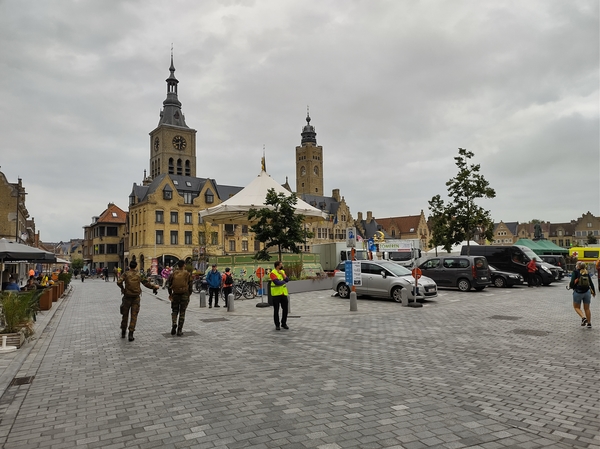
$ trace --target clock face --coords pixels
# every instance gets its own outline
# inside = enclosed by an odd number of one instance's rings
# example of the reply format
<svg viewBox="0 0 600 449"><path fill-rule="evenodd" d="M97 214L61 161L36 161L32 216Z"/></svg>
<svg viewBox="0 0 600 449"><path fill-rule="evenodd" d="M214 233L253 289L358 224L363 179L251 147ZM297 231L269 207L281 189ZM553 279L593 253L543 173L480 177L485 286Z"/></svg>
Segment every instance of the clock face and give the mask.
<svg viewBox="0 0 600 449"><path fill-rule="evenodd" d="M154 141L154 147L155 151L158 151L160 146L159 138L157 136Z"/></svg>
<svg viewBox="0 0 600 449"><path fill-rule="evenodd" d="M186 147L186 143L185 139L181 136L180 137L179 135L174 137L172 142L175 149L182 150L184 150Z"/></svg>

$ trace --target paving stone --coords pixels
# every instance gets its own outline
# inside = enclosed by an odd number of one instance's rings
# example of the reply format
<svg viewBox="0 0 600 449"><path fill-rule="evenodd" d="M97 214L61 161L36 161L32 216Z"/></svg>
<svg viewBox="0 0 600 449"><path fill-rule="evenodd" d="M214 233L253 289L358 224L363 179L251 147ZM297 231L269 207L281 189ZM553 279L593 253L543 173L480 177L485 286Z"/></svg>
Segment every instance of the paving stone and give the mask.
<svg viewBox="0 0 600 449"><path fill-rule="evenodd" d="M273 333L270 309L256 308L254 301L240 301L224 322L205 322L201 320L223 317L222 309L199 309L194 297L186 318L187 338L175 339L161 336L170 325L170 311L164 294L143 296L135 342L124 341L119 337L118 290L111 284L91 279L76 287L70 296L38 320L39 339L30 343L30 353L20 361L11 354L3 355L0 373L16 372L20 377L36 376L31 385L4 387L0 402L0 444L9 449L32 447L138 447L149 448L320 447L326 449L395 447L404 449L425 447L538 448L598 447L600 386L592 378L598 362L595 333L583 333L560 284L541 289L494 289L465 293L441 290L438 298L413 311L391 301L359 300L359 313L349 313L346 302L326 291L294 295L295 312L300 316L288 333ZM548 332L543 336L515 335L515 328ZM488 319L493 315L521 317L518 322ZM589 376L575 379L572 373L590 369ZM593 313L598 313L598 302L592 303Z"/></svg>

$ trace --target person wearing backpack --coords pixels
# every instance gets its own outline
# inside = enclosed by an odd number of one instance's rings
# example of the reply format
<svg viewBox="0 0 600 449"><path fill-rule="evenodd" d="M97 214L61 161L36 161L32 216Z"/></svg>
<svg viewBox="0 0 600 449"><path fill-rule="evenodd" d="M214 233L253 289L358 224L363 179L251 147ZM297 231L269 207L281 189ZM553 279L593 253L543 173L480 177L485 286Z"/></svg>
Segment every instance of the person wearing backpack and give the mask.
<svg viewBox="0 0 600 449"><path fill-rule="evenodd" d="M185 264L184 260L179 260L177 264L177 269L171 272L167 281L167 286L171 303L172 315L171 313L172 323L171 335L183 336L182 330L185 319L185 313L190 299L190 295L192 291L192 283L191 274L185 268Z"/></svg>
<svg viewBox="0 0 600 449"><path fill-rule="evenodd" d="M233 289L233 278L231 274L230 269L228 266L222 276L223 293L224 295L225 307L227 307L229 294L231 294Z"/></svg>
<svg viewBox="0 0 600 449"><path fill-rule="evenodd" d="M133 334L136 328L137 318L140 308L141 285L151 289L156 296L159 286L153 284L140 274L137 269L137 262L132 261L129 266L129 270L125 272L117 281L117 285L121 290L123 296L120 311L122 315L121 328L121 338L125 338L127 328L129 329L128 340L134 341ZM131 320L128 319L131 310Z"/></svg>
<svg viewBox="0 0 600 449"><path fill-rule="evenodd" d="M209 290L209 308L212 308L212 301L214 295L215 303L215 309L220 307L218 304L220 290L222 282L222 278L221 274L217 270L217 265L213 264L211 270L206 274L205 278L208 284Z"/></svg>
<svg viewBox="0 0 600 449"><path fill-rule="evenodd" d="M586 268L586 264L580 261L576 263L576 268L572 274L569 286L573 291L573 307L581 319L581 326L587 326L587 328L591 329L591 312L590 307L591 301L591 297L596 295L595 289L594 285ZM584 311L581 310L581 303L583 302Z"/></svg>

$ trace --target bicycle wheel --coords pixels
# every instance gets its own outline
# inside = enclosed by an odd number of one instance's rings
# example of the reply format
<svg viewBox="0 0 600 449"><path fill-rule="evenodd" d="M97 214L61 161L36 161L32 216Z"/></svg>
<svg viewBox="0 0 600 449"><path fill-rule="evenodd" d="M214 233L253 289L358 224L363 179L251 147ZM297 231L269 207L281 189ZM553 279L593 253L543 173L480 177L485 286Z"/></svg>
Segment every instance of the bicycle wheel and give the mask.
<svg viewBox="0 0 600 449"><path fill-rule="evenodd" d="M236 300L240 298L241 298L242 294L243 294L242 287L239 283L234 283L233 288L234 299Z"/></svg>
<svg viewBox="0 0 600 449"><path fill-rule="evenodd" d="M252 284L248 283L245 283L242 290L245 298L250 299L254 298L256 295L252 287Z"/></svg>

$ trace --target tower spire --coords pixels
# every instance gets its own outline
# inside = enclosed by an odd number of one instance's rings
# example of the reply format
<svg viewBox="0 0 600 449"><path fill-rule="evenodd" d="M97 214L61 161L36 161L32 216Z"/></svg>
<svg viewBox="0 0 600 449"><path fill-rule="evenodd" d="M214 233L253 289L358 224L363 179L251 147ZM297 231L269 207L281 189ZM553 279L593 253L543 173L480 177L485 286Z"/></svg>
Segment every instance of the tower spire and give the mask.
<svg viewBox="0 0 600 449"><path fill-rule="evenodd" d="M306 143L312 143L316 146L317 145L316 138L316 132L314 126L310 125L311 119L309 113L309 107L307 104L307 115L306 119L307 125L303 127L301 135L302 139L301 140L301 145L304 145Z"/></svg>
<svg viewBox="0 0 600 449"><path fill-rule="evenodd" d="M179 82L175 76L175 72L173 52L173 44L171 44L170 67L169 66L170 76L166 79L167 87L167 96L163 103L163 109L160 114L159 125L164 124L188 128L185 122L185 118L181 110L181 103L178 99L178 84Z"/></svg>

